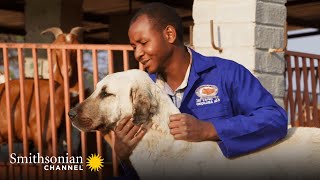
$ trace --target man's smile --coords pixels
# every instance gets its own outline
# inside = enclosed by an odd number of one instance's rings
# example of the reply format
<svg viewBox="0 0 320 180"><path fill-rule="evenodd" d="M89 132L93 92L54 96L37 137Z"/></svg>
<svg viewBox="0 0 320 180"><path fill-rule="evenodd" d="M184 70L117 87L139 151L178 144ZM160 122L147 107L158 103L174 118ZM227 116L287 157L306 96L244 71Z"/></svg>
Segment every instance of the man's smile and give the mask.
<svg viewBox="0 0 320 180"><path fill-rule="evenodd" d="M144 65L146 65L148 61L149 63L150 59L146 59L148 60L143 60L140 62Z"/></svg>

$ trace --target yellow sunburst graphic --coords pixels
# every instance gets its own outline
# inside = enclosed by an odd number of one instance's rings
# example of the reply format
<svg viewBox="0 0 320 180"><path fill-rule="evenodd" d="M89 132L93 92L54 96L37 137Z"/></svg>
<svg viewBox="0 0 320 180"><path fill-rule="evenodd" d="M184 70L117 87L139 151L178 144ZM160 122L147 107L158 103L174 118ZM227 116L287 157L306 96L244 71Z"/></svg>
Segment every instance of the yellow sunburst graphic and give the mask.
<svg viewBox="0 0 320 180"><path fill-rule="evenodd" d="M85 166L90 167L88 168L92 171L100 171L98 170L102 169L103 165L103 161L104 159L98 154L99 155L94 154L90 154L92 155L88 157L87 160L87 165Z"/></svg>

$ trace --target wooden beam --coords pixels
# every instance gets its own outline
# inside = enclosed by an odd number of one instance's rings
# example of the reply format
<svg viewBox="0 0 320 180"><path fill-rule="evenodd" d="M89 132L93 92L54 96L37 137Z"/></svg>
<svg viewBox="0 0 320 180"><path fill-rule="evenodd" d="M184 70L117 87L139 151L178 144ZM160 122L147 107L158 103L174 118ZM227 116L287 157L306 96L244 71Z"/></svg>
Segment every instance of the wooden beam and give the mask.
<svg viewBox="0 0 320 180"><path fill-rule="evenodd" d="M0 32L4 34L8 34L17 35L25 36L26 34L26 30L25 32L24 28L16 28L10 27L0 26Z"/></svg>
<svg viewBox="0 0 320 180"><path fill-rule="evenodd" d="M287 21L289 25L300 26L307 28L315 28L320 29L320 25L319 20L315 19L316 20L306 20L298 18L288 16L287 19Z"/></svg>
<svg viewBox="0 0 320 180"><path fill-rule="evenodd" d="M295 0L293 1L288 1L286 4L287 8L289 6L295 6L308 4L312 3L316 3L320 1L318 0Z"/></svg>
<svg viewBox="0 0 320 180"><path fill-rule="evenodd" d="M25 6L24 2L18 3L20 2L16 2L6 1L7 2L2 2L0 5L0 9L3 10L11 11L24 12L24 6Z"/></svg>
<svg viewBox="0 0 320 180"><path fill-rule="evenodd" d="M92 34L104 32L108 32L109 30L109 28L108 28L102 27L104 28L97 28L87 31L89 32L83 32L86 34Z"/></svg>
<svg viewBox="0 0 320 180"><path fill-rule="evenodd" d="M289 39L297 38L311 36L315 35L319 35L320 34L320 30L312 32L301 33L289 35L288 36Z"/></svg>

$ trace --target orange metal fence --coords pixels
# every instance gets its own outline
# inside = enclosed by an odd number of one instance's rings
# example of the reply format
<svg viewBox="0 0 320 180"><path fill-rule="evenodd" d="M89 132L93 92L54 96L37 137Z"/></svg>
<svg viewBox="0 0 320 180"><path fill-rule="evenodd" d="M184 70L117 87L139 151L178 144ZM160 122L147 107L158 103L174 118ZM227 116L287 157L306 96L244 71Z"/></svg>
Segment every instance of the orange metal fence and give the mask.
<svg viewBox="0 0 320 180"><path fill-rule="evenodd" d="M40 56L40 51L46 52L44 57L48 59L48 82L50 98L49 111L45 112L51 123L47 126L56 127L56 113L55 101L62 97L55 97L55 89L54 74L55 62L52 53L55 49L62 52L64 65L67 63L68 50L76 50L77 58L78 80L79 84L76 101L81 103L85 98L85 86L83 60L83 55L85 51L91 55L93 70L88 72L93 76L93 88L99 80L99 73L98 53L105 52L108 66L107 70L108 74L132 68L138 68L143 69L141 65L134 61L132 57L132 48L128 45L61 45L20 43L0 43L0 51L2 52L5 81L3 89L7 89L3 95L0 91L0 97L5 98L5 103L0 104L0 109L6 109L6 115L5 120L0 120L0 123L6 124L6 127L2 127L0 137L6 134L2 143L7 144L6 152L1 144L1 156L7 158L7 160L0 163L0 173L4 175L1 179L15 178L23 176L26 180L35 178L40 179L58 179L66 177L69 179L85 179L92 176L101 179L106 176L118 176L118 163L112 148L112 140L113 136L105 136L105 140L109 140L111 152L105 146L102 135L99 131L94 134L81 132L80 136L81 140L79 145L79 150L75 152L72 144L77 137L72 137L72 127L67 113L64 113L62 119L65 124L66 142L66 151L64 155L70 158L77 155L82 157L82 164L83 170L79 171L46 171L43 164L32 165L22 164L12 164L8 159L13 152L19 154L25 157L31 156L29 143L27 136L29 126L28 117L31 111L36 114L36 127L38 142L36 149L40 156L45 156L43 144L44 138L41 131L46 131L42 128L45 123L41 114L46 108L40 106L40 92L44 90L40 85L38 66L38 56ZM16 135L15 109L11 108L13 103L10 98L12 92L11 85L9 67L9 51L16 51L19 64L19 86L25 88L20 88L20 98L22 139L23 149L20 153L14 148L16 144ZM97 153L104 157L104 170L94 173L90 172L86 167L86 160L90 153ZM27 55L29 50L29 56L31 56L34 68L33 74L33 87L26 86L25 69L24 57ZM52 156L58 156L62 153L57 150L62 148L63 144L59 143L59 137L58 128L52 128ZM64 111L68 112L73 101L69 91L69 79L65 79L63 84L64 90ZM34 97L35 106L30 107L30 102L26 102L26 88L34 88ZM68 65L61 71L65 78L68 76ZM105 162L109 158L111 162Z"/></svg>
<svg viewBox="0 0 320 180"><path fill-rule="evenodd" d="M129 45L64 45L16 43L0 43L0 54L2 52L5 81L4 86L5 92L0 88L0 99L5 98L5 103L0 103L0 109L5 109L7 113L4 119L0 119L0 137L1 143L7 144L7 150L1 145L1 157L7 158L7 160L0 162L0 167L1 179L18 179L22 176L26 179L32 179L35 177L38 179L58 179L62 178L75 179L86 179L89 177L96 177L101 179L107 176L119 176L117 159L112 148L113 136L105 136L105 140L110 144L109 149L105 147L102 134L98 132L94 133L80 133L80 144L76 145L80 149L75 151L71 144L79 137L72 135L73 130L68 116L64 112L62 119L65 124L66 144L64 155L70 158L73 156L82 156L82 162L83 170L71 171L47 171L42 163L36 164L16 164L10 163L9 158L12 153L16 153L25 156L31 156L29 142L27 138L28 131L27 127L31 124L27 121L31 110L36 114L36 127L38 143L36 149L40 156L45 155L43 142L43 124L46 123L41 115L46 107L40 106L40 93L43 89L40 85L39 72L38 67L39 52L44 50L44 58L48 60L48 79L49 93L50 97L48 106L51 108L44 113L51 119L47 126L56 127L56 117L55 101L62 97L55 97L55 86L54 82L55 62L52 53L55 49L62 52L64 65L66 63L69 50L75 50L77 55L76 59L77 63L78 77L78 90L76 100L72 99L69 90L69 79L65 79L63 92L64 100L64 111L68 112L74 101L78 103L83 101L86 96L85 91L86 89L84 77L84 60L83 56L85 52L90 54L92 66L92 71L86 71L93 76L92 87L99 81L99 73L101 74L99 67L98 54L104 52L106 61L101 63L108 63L107 69L104 69L108 74L133 68L143 69L142 65L133 60L132 49ZM284 101L285 107L289 115L292 126L315 126L320 127L320 112L318 107L319 85L319 78L320 69L319 62L320 56L287 51L286 54L286 69L287 91ZM22 135L21 140L23 148L22 152L17 152L16 146L16 126L14 109L10 108L15 102L11 101L10 97L13 92L11 88L10 74L9 51L15 51L17 55L16 61L18 61L19 71L19 86L25 88L20 88L21 127ZM105 158L104 169L98 173L93 173L86 168L86 160L90 153L97 153ZM33 67L33 87L26 86L25 69L25 56L31 56ZM58 149L65 146L59 142L59 133L57 128L52 128L52 156L58 156L62 154ZM26 88L33 88L34 92L33 96L35 104L30 110L30 104L26 100ZM62 71L65 78L69 73L66 66Z"/></svg>
<svg viewBox="0 0 320 180"><path fill-rule="evenodd" d="M292 126L311 126L320 127L320 107L318 104L319 97L320 67L320 55L309 54L289 51L287 51L285 56L286 62L286 69L287 91L284 101L285 107L289 117Z"/></svg>

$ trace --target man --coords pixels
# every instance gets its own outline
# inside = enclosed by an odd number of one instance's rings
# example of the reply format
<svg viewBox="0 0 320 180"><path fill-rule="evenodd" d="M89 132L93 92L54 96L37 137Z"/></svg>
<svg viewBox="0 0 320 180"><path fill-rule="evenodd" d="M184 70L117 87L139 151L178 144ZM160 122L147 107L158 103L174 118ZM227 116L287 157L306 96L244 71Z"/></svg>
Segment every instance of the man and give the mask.
<svg viewBox="0 0 320 180"><path fill-rule="evenodd" d="M139 10L131 20L128 35L136 60L142 63L154 81L167 92L182 113L170 116L170 132L176 139L190 141L217 141L224 155L229 158L249 153L271 144L283 138L287 133L287 118L286 113L274 100L272 96L249 71L242 66L232 61L214 57L204 57L193 50L184 46L181 20L173 8L160 3L151 3ZM146 131L140 131L138 126L134 125L128 116L115 130L116 139L114 147L120 160L128 159L133 149L142 138Z"/></svg>

